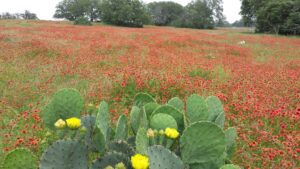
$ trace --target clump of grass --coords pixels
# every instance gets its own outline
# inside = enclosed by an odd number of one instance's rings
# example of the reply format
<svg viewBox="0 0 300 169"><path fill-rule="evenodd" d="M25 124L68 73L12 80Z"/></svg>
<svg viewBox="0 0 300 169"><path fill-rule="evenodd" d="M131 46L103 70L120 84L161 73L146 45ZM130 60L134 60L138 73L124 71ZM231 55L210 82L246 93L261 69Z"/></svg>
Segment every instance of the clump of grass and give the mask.
<svg viewBox="0 0 300 169"><path fill-rule="evenodd" d="M192 77L201 77L207 80L209 80L213 78L213 74L212 71L203 69L204 68L197 68L199 69L194 69L189 72L189 76Z"/></svg>

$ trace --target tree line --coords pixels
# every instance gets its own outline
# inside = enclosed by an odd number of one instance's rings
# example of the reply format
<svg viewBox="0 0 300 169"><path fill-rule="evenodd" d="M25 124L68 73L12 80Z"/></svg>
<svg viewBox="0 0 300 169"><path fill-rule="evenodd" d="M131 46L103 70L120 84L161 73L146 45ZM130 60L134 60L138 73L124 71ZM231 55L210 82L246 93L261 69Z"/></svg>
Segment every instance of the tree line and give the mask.
<svg viewBox="0 0 300 169"><path fill-rule="evenodd" d="M223 15L223 4L222 0L195 0L184 6L174 2L169 1L163 2L154 2L147 4L145 4L138 0L62 0L56 7L54 17L67 19L72 21L79 20L88 19L91 21L102 21L109 24L133 27L143 27L144 24L152 24L160 26L172 26L194 28L212 29L216 26L222 25L226 19Z"/></svg>
<svg viewBox="0 0 300 169"><path fill-rule="evenodd" d="M0 14L0 19L18 19L33 20L37 20L38 18L36 14L34 13L29 12L31 11L25 10L24 13L16 13L12 14L8 12L7 12Z"/></svg>
<svg viewBox="0 0 300 169"><path fill-rule="evenodd" d="M296 35L300 35L300 0L242 0L241 15L243 16L243 20L246 25L255 26L256 32L261 33L271 33L288 35L289 34Z"/></svg>

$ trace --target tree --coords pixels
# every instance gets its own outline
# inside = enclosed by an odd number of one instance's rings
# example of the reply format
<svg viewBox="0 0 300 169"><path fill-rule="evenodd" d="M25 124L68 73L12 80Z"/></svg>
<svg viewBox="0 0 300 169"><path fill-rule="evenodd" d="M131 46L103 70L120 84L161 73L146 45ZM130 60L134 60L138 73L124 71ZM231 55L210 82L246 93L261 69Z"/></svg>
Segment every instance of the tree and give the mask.
<svg viewBox="0 0 300 169"><path fill-rule="evenodd" d="M243 19L239 20L238 20L231 24L231 26L236 27L244 27L245 25Z"/></svg>
<svg viewBox="0 0 300 169"><path fill-rule="evenodd" d="M165 1L167 2L153 2L148 4L147 6L149 9L150 15L152 20L155 25L162 26L171 25L171 23L178 19L183 13L184 11L184 7L181 5L177 3L169 1Z"/></svg>
<svg viewBox="0 0 300 169"><path fill-rule="evenodd" d="M102 11L101 19L105 22L110 24L122 26L137 27L143 27L143 24L147 22L147 16L145 8L143 4L138 0L103 0L101 7L101 13Z"/></svg>
<svg viewBox="0 0 300 169"><path fill-rule="evenodd" d="M37 15L34 13L29 12L31 11L25 10L23 14L21 14L21 17L26 20L34 20L38 19Z"/></svg>

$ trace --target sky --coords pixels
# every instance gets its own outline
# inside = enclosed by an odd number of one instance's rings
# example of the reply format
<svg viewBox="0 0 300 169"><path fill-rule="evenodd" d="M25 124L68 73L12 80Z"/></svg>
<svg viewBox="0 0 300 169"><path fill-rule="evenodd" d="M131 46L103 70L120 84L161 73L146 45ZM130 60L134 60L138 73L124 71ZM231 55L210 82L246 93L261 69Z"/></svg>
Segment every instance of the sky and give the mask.
<svg viewBox="0 0 300 169"><path fill-rule="evenodd" d="M22 12L27 9L28 10L32 12L37 14L38 18L44 20L53 20L53 15L55 11L55 7L57 3L61 1L62 0L0 0L0 13L7 12L14 13L18 13ZM240 19L241 17L239 14L240 8L240 4L241 6L240 0L223 0L224 4L224 14L229 22L231 23L235 21ZM180 4L184 5L188 4L191 0L171 0ZM145 2L160 1L164 1L162 0L142 0Z"/></svg>

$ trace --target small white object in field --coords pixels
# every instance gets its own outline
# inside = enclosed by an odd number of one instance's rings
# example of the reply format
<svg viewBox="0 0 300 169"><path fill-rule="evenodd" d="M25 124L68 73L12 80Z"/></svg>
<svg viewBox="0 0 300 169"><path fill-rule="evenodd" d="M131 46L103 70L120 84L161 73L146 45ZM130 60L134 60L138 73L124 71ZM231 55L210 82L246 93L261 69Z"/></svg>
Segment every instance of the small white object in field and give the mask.
<svg viewBox="0 0 300 169"><path fill-rule="evenodd" d="M237 44L241 45L245 45L247 43L245 41L241 41Z"/></svg>

